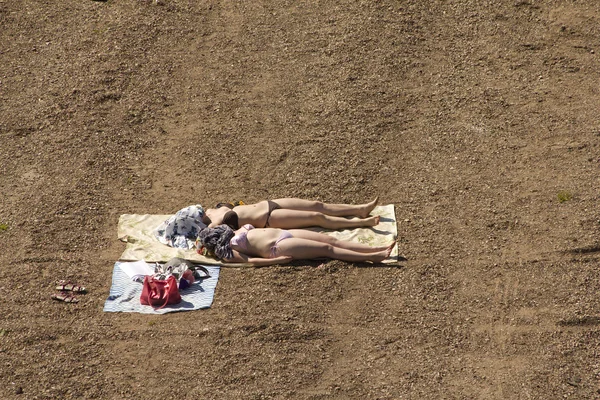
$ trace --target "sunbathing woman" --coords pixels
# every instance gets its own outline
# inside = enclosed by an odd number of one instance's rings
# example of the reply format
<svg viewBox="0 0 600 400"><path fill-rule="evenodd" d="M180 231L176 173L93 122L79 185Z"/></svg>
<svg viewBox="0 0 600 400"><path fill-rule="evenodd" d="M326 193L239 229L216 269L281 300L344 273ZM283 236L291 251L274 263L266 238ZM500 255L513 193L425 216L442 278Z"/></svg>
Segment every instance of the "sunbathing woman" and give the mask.
<svg viewBox="0 0 600 400"><path fill-rule="evenodd" d="M202 220L209 228L225 224L236 230L242 226L248 224L258 228L303 228L316 226L333 230L375 226L379 224L379 216L368 216L378 202L377 198L371 202L362 205L332 204L294 198L283 198L281 199L262 201L255 204L232 206L234 205L221 203L215 209L206 209ZM349 219L344 217L358 217Z"/></svg>
<svg viewBox="0 0 600 400"><path fill-rule="evenodd" d="M213 228L205 228L200 231L197 242L198 251L206 255L213 255L229 263L249 263L259 266L287 263L293 259L331 258L351 262L368 262L379 263L389 257L396 241L387 246L373 247L359 243L339 240L333 237L324 234L301 229L295 229L285 230L273 228L255 229L250 225L246 225L235 232L228 226L223 224Z"/></svg>

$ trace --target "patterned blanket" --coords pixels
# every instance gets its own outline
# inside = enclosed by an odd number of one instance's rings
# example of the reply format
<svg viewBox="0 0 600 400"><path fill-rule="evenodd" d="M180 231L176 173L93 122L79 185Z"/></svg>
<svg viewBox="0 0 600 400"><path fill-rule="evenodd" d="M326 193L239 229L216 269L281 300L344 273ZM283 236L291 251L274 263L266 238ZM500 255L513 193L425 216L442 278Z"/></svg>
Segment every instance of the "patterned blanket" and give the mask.
<svg viewBox="0 0 600 400"><path fill-rule="evenodd" d="M140 304L140 297L142 290L142 283L133 281L124 271L122 267L128 263L124 262L116 262L113 271L112 283L109 296L105 302L104 308L104 312L126 312L150 314L161 314L182 311L188 311L211 307L219 277L220 267L216 266L206 266L210 274L210 278L200 280L193 283L187 288L180 290L182 300L179 304L168 305L160 309L155 309L150 306Z"/></svg>

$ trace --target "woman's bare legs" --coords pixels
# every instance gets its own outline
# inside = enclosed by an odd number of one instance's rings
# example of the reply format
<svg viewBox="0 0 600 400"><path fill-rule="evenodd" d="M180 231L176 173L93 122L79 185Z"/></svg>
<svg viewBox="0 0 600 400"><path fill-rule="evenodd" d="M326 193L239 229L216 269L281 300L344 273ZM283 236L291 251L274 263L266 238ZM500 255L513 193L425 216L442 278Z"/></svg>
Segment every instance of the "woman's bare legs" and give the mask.
<svg viewBox="0 0 600 400"><path fill-rule="evenodd" d="M288 231L296 238L311 240L320 242L332 245L332 246L350 250L363 253L372 253L380 251L384 251L395 245L395 241L385 246L371 246L361 243L350 241L340 240L332 236L320 233L302 229L289 229Z"/></svg>
<svg viewBox="0 0 600 400"><path fill-rule="evenodd" d="M338 204L326 203L318 201L307 200L295 198L284 198L271 200L276 203L283 209L284 209L319 212L326 215L341 217L350 216L355 216L361 218L366 218L375 207L378 201L378 197L368 203L358 205L346 204Z"/></svg>
<svg viewBox="0 0 600 400"><path fill-rule="evenodd" d="M277 246L276 256L290 256L296 259L303 259L326 258L336 259L349 262L365 262L370 261L374 263L380 263L388 257L393 249L393 245L384 250L371 253L364 253L334 246L330 244L318 241L292 237L281 241Z"/></svg>
<svg viewBox="0 0 600 400"><path fill-rule="evenodd" d="M269 227L289 229L313 227L317 226L332 230L345 229L352 229L362 227L372 227L379 224L380 216L372 216L365 218L347 218L328 215L318 212L287 209L282 208L273 210L268 221Z"/></svg>

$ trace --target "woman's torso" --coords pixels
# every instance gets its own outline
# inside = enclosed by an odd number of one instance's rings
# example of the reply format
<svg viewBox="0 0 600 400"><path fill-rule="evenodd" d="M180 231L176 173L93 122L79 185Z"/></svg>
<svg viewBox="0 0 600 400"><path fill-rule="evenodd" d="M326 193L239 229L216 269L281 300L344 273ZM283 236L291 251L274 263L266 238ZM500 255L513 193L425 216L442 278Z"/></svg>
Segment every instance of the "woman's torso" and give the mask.
<svg viewBox="0 0 600 400"><path fill-rule="evenodd" d="M246 239L241 239L244 243L235 244L231 243L232 249L249 256L256 256L264 258L270 258L271 254L271 249L275 244L283 231L280 229L271 228L261 229L262 228L248 230L243 227L235 232L236 234L235 238L239 240L240 236L246 235ZM232 239L232 242L237 241Z"/></svg>
<svg viewBox="0 0 600 400"><path fill-rule="evenodd" d="M265 228L269 214L269 206L268 201L262 201L256 204L246 205L240 205L233 208L232 210L237 214L239 227L248 224L252 225L257 228Z"/></svg>

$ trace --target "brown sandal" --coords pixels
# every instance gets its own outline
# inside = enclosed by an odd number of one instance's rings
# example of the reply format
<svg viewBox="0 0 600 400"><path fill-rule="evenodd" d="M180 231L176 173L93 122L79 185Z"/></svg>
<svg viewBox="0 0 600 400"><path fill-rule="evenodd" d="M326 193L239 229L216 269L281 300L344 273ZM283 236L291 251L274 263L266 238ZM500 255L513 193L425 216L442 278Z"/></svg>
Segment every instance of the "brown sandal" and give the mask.
<svg viewBox="0 0 600 400"><path fill-rule="evenodd" d="M72 295L65 292L61 293L52 295L51 298L55 300L60 301L67 303L77 303L79 300L75 297Z"/></svg>
<svg viewBox="0 0 600 400"><path fill-rule="evenodd" d="M59 281L56 290L65 291L70 291L76 293L85 293L87 288L79 286L66 281Z"/></svg>

